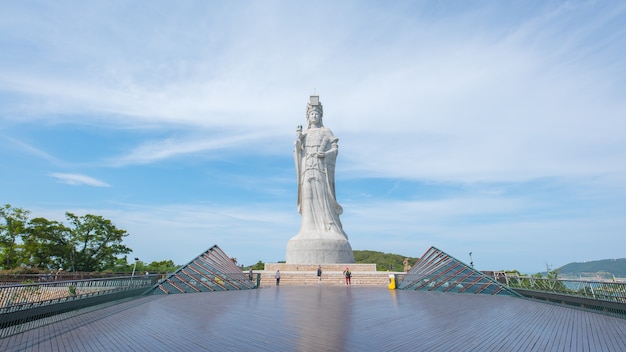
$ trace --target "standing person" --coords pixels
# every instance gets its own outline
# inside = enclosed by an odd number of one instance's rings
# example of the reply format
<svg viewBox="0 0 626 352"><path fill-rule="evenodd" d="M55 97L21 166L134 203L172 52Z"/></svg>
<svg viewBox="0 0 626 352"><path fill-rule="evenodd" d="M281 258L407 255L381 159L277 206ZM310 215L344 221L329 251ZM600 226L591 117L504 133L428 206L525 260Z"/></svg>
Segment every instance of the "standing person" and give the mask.
<svg viewBox="0 0 626 352"><path fill-rule="evenodd" d="M351 285L351 272L348 267L345 268L347 269L343 272L345 276L346 285Z"/></svg>
<svg viewBox="0 0 626 352"><path fill-rule="evenodd" d="M58 269L54 277L54 280L56 281L60 280L59 279L60 276L62 280L61 274L62 276L63 270L62 268L58 268Z"/></svg>
<svg viewBox="0 0 626 352"><path fill-rule="evenodd" d="M276 286L279 286L280 279L281 275L280 274L280 270L277 270L276 275L275 273L276 282Z"/></svg>
<svg viewBox="0 0 626 352"><path fill-rule="evenodd" d="M249 270L248 277L249 275L249 280L252 281L253 279L253 271L251 267Z"/></svg>
<svg viewBox="0 0 626 352"><path fill-rule="evenodd" d="M319 265L317 270L318 284L319 285L321 285L321 278L322 272L321 265Z"/></svg>

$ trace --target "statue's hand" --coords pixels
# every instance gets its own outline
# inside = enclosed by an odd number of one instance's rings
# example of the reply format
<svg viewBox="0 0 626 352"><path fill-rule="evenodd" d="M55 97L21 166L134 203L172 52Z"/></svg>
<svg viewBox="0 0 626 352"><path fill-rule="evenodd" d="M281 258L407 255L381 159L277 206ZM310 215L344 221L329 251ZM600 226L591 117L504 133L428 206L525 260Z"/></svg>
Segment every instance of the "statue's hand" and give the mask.
<svg viewBox="0 0 626 352"><path fill-rule="evenodd" d="M325 153L317 153L317 157L320 158L325 158Z"/></svg>

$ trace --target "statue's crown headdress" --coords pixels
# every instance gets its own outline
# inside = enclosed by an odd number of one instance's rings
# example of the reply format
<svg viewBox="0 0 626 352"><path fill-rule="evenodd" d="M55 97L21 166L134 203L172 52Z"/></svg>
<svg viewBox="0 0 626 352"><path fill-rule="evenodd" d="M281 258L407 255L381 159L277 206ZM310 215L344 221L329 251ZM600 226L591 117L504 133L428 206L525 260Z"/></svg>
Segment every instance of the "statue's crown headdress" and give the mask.
<svg viewBox="0 0 626 352"><path fill-rule="evenodd" d="M312 95L310 96L310 100L307 104L307 108L306 113L307 120L310 112L311 111L315 109L316 110L323 116L323 107L319 99L319 95Z"/></svg>

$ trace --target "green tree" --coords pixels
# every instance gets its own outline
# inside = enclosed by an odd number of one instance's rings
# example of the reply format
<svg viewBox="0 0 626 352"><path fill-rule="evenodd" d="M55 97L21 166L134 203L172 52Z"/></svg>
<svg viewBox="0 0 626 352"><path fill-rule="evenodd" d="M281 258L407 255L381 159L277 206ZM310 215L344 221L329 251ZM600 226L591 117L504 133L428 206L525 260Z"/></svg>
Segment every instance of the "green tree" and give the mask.
<svg viewBox="0 0 626 352"><path fill-rule="evenodd" d="M154 261L147 265L141 265L141 271L143 272L147 271L151 273L168 273L176 271L179 267L171 260L165 260L161 261ZM139 271L139 264L138 269Z"/></svg>
<svg viewBox="0 0 626 352"><path fill-rule="evenodd" d="M9 204L4 205L6 206L0 208L0 219L4 222L0 224L0 264L3 269L11 269L16 267L20 264L19 249L20 246L18 241L25 232L29 211L13 207Z"/></svg>
<svg viewBox="0 0 626 352"><path fill-rule="evenodd" d="M355 263L375 263L376 265L377 271L386 271L386 270L402 272L404 269L404 259L409 258L409 265L414 265L418 258L412 257L406 257L401 255L380 252L368 250L354 250L353 252L355 260Z"/></svg>
<svg viewBox="0 0 626 352"><path fill-rule="evenodd" d="M115 264L113 268L108 268L108 270L112 272L117 273L131 272L133 267L134 262L130 264L129 265L127 256L123 256L125 257L119 257L115 259Z"/></svg>
<svg viewBox="0 0 626 352"><path fill-rule="evenodd" d="M69 233L70 229L57 221L50 221L44 218L39 217L29 221L26 232L22 237L24 258L25 262L28 266L44 269L60 268L67 267L70 262L70 256L72 251L72 247L69 240Z"/></svg>
<svg viewBox="0 0 626 352"><path fill-rule="evenodd" d="M122 244L123 238L129 235L126 231L118 228L109 220L99 216L88 214L80 217L68 212L67 211L66 216L70 223L70 243L72 247L70 254L70 265L69 269L72 271L101 271L115 268L118 255L131 253L131 249Z"/></svg>
<svg viewBox="0 0 626 352"><path fill-rule="evenodd" d="M265 264L260 260L250 268L252 268L254 270L264 270Z"/></svg>
<svg viewBox="0 0 626 352"><path fill-rule="evenodd" d="M116 264L112 271L119 273L131 273L135 267L135 274L142 274L146 272L146 271L152 274L161 273L168 273L176 271L180 266L177 265L171 260L154 261L148 264L147 264L140 260L136 261L136 269L135 266L135 261L128 263L126 255L122 258L118 258L116 261Z"/></svg>

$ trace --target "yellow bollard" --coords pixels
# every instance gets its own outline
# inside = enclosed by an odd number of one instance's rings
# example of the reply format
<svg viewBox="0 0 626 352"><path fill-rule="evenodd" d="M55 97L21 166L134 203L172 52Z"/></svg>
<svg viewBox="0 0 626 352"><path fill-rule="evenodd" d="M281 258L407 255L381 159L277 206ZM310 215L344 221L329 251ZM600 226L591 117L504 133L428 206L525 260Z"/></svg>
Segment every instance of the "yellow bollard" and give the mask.
<svg viewBox="0 0 626 352"><path fill-rule="evenodd" d="M390 282L388 286L388 289L393 290L397 289L396 288L395 275L391 274L389 276L389 280Z"/></svg>

